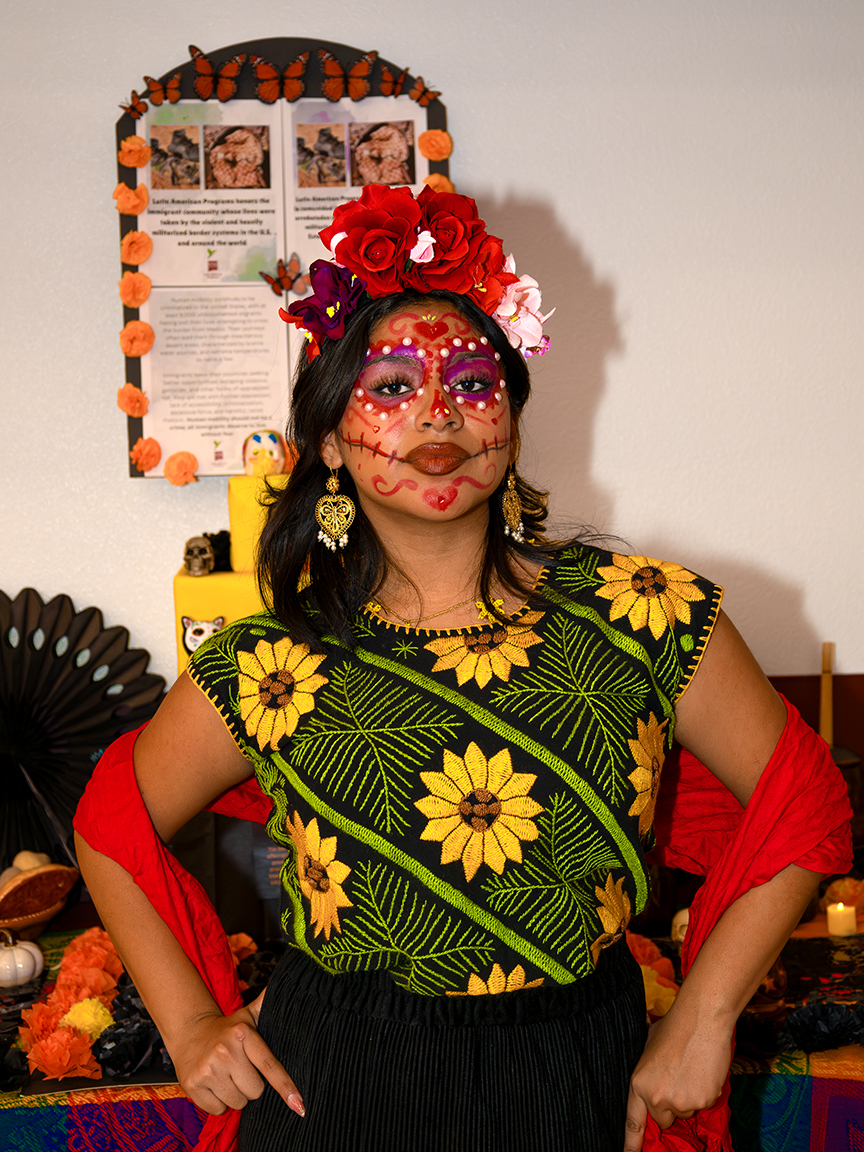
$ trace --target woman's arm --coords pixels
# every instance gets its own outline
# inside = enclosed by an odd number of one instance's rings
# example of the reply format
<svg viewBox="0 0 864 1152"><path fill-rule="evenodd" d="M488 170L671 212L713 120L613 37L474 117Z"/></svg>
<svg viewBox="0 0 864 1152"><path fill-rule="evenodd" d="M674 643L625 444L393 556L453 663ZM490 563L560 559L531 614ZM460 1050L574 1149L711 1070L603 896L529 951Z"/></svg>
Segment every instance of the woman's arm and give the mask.
<svg viewBox="0 0 864 1152"><path fill-rule="evenodd" d="M651 1029L646 1048L632 1077L624 1149L628 1152L641 1150L648 1113L665 1129L678 1117L712 1105L720 1094L728 1072L734 1024L797 923L821 876L791 864L766 883L751 889L729 906L703 945L669 1013ZM721 613L696 675L676 706L676 736L746 806L777 744L786 722L786 710L730 621Z"/></svg>
<svg viewBox="0 0 864 1152"><path fill-rule="evenodd" d="M263 1092L262 1074L296 1112L303 1115L303 1105L296 1087L255 1029L260 1001L224 1017L193 964L131 876L114 861L90 848L80 835L75 836L81 870L101 916L174 1061L180 1083L192 1100L209 1113L220 1114L227 1108L240 1108ZM139 788L158 835L166 842L193 816L217 796L250 775L250 768L215 709L185 674L170 691L156 716L135 742L134 761Z"/></svg>

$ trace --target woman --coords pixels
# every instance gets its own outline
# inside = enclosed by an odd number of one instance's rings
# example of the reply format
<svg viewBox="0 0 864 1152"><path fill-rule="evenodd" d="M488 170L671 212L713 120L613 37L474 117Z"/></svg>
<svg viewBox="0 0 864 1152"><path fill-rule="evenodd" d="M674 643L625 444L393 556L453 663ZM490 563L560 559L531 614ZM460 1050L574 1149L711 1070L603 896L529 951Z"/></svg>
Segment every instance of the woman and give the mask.
<svg viewBox="0 0 864 1152"><path fill-rule="evenodd" d="M150 726L115 754L116 775L101 771L78 821L80 862L103 917L172 1054L182 1086L212 1116L242 1108L241 1149L640 1149L644 1137L716 1104L728 1072L735 1020L794 926L822 874L844 866L846 803L826 752L773 691L719 606L722 591L679 565L544 541L545 498L518 475L518 422L530 389L525 357L546 351L538 285L515 270L466 197L369 186L320 234L335 260L312 265L313 296L281 314L306 332L307 346L293 394L292 437L299 454L289 487L274 497L260 549L259 578L272 612L229 627L197 651ZM126 817L104 815L131 756L146 815L164 843L194 814L253 775L268 801L270 834L291 850L282 876L290 902L284 925L293 943L265 995L248 1008L226 1008L207 973L216 956L200 920L176 927L174 902L151 892L149 853L119 843ZM719 780L709 802L733 851L716 847L695 946L705 939L673 1008L646 1038L641 977L621 937L647 896L646 861L661 770L672 732Z"/></svg>

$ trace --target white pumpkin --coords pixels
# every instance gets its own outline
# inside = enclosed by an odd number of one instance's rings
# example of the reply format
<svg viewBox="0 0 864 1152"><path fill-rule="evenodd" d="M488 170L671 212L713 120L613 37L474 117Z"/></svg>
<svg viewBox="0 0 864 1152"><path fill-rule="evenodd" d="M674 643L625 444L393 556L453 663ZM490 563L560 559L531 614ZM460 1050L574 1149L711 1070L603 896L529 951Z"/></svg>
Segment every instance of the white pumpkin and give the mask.
<svg viewBox="0 0 864 1152"><path fill-rule="evenodd" d="M35 979L41 974L44 966L43 954L35 943L21 940L14 943L10 933L4 929L0 929L6 941L0 944L0 987L14 987L26 984Z"/></svg>

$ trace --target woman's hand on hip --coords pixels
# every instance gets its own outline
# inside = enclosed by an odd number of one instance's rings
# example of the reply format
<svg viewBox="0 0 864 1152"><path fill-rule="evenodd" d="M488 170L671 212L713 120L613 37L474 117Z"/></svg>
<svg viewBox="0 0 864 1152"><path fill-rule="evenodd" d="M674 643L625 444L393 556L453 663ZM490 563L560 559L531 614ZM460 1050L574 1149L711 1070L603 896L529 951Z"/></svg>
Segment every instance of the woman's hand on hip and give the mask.
<svg viewBox="0 0 864 1152"><path fill-rule="evenodd" d="M649 1114L661 1129L666 1129L678 1118L689 1118L697 1111L712 1106L721 1094L730 1065L732 1050L732 1030L729 1024L721 1023L693 1028L688 1020L676 1020L674 1005L668 1015L651 1026L643 1054L631 1078L623 1152L640 1152Z"/></svg>
<svg viewBox="0 0 864 1152"><path fill-rule="evenodd" d="M187 1029L179 1046L175 1038L171 1053L180 1084L191 1100L206 1112L218 1115L229 1109L241 1109L251 1100L259 1098L264 1090L264 1081L268 1082L292 1110L302 1117L306 1111L296 1085L256 1029L263 994L257 1000L227 1016L215 1015L201 1016Z"/></svg>

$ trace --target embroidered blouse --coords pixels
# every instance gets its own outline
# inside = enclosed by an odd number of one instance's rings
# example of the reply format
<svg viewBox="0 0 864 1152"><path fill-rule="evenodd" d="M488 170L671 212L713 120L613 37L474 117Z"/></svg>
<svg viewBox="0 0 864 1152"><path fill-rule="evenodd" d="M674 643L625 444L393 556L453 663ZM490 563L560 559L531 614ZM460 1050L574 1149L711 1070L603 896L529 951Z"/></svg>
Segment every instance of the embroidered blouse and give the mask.
<svg viewBox="0 0 864 1152"><path fill-rule="evenodd" d="M674 705L695 672L717 616L723 590L677 564L579 546L571 549L537 583L542 605L523 608L505 622L442 631L396 627L367 610L355 621L356 649L325 639L326 654L313 654L267 612L226 627L193 653L188 672L220 713L273 806L267 832L290 851L281 876L289 898L284 927L295 943L333 973L385 967L400 985L422 995L498 993L545 982L566 983L590 974L602 949L620 938L632 914L643 909L649 891L644 851L651 847L654 802L674 726Z"/></svg>

